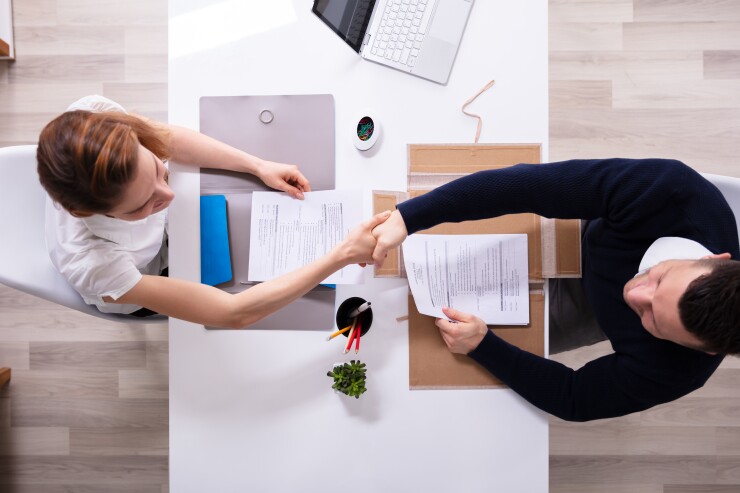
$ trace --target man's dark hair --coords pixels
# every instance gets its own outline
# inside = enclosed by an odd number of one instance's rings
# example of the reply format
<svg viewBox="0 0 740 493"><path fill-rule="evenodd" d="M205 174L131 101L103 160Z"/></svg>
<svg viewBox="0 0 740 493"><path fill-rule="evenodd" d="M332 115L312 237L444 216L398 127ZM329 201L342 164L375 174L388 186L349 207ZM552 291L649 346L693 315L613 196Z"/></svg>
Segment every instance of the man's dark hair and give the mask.
<svg viewBox="0 0 740 493"><path fill-rule="evenodd" d="M680 318L686 329L704 343L703 350L720 354L736 355L740 353L740 262L726 259L703 259L698 261L699 265L708 267L711 271L698 277L691 282L679 300L678 306Z"/></svg>

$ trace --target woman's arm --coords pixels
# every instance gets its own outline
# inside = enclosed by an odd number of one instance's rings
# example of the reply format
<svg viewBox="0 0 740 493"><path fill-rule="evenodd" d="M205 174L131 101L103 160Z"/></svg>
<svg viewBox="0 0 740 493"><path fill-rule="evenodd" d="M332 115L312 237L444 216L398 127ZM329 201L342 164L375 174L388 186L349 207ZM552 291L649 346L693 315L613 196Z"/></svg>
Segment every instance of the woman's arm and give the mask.
<svg viewBox="0 0 740 493"><path fill-rule="evenodd" d="M139 305L169 316L205 325L233 328L241 328L256 322L282 308L307 292L335 271L354 263L370 263L375 241L371 232L373 228L387 219L391 212L387 211L373 217L356 228L326 255L301 268L277 278L257 285L240 293L232 295L213 287L173 278L156 276L145 276L129 291L115 301L106 298L107 302Z"/></svg>
<svg viewBox="0 0 740 493"><path fill-rule="evenodd" d="M310 191L310 183L299 170L298 166L278 163L261 159L203 134L183 127L168 125L171 138L172 159L182 164L198 166L204 168L221 169L247 173L257 176L267 185L275 189L284 191L296 198L303 198L303 192Z"/></svg>

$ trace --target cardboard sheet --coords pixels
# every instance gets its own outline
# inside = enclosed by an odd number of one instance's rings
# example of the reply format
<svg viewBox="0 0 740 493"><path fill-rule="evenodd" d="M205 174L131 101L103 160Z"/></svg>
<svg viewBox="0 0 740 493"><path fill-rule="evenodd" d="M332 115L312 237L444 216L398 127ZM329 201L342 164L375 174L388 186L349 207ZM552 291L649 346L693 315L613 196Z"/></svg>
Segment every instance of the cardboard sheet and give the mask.
<svg viewBox="0 0 740 493"><path fill-rule="evenodd" d="M419 314L412 299L409 295L409 385L411 389L421 390L427 389L466 388L497 388L506 387L503 383L466 355L453 354L449 351L440 335L434 318ZM544 355L544 296L541 292L530 293L530 323L526 326L497 326L493 328L495 334L512 344L540 356Z"/></svg>
<svg viewBox="0 0 740 493"><path fill-rule="evenodd" d="M580 222L575 220L551 220L529 213L458 223L445 223L426 230L422 234L503 234L522 233L528 235L530 294L530 324L526 326L490 326L495 333L514 345L540 356L544 355L544 335L545 321L543 283L546 277L580 277ZM521 163L540 164L540 144L504 144L500 145L455 144L451 145L408 145L408 190L404 192L374 192L374 208L376 212L392 208L399 202L419 195L455 179L477 171L501 168ZM409 297L409 384L412 389L473 388L502 387L502 383L468 357L450 353L442 339L432 317L420 315L416 309L413 298ZM379 277L405 277L399 251L389 252L387 261L375 274Z"/></svg>

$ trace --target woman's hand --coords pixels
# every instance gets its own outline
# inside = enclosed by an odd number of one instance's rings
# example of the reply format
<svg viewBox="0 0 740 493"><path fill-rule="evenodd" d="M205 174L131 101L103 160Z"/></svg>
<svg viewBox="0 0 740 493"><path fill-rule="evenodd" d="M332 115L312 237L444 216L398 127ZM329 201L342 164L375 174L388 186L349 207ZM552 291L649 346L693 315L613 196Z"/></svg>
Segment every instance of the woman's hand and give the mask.
<svg viewBox="0 0 740 493"><path fill-rule="evenodd" d="M284 191L293 197L299 199L304 199L303 192L311 191L309 182L299 170L298 166L279 163L263 160L262 159L256 171L256 175L267 185L274 189Z"/></svg>
<svg viewBox="0 0 740 493"><path fill-rule="evenodd" d="M466 355L479 346L488 331L487 325L479 318L469 314L450 308L443 308L443 313L451 320L441 319L437 319L435 323L439 329L442 337L448 348L451 352Z"/></svg>
<svg viewBox="0 0 740 493"><path fill-rule="evenodd" d="M399 211L395 209L387 220L383 222L373 229L372 233L378 242L372 256L372 261L376 266L381 267L387 255L388 250L398 246L405 240L408 235L404 221Z"/></svg>
<svg viewBox="0 0 740 493"><path fill-rule="evenodd" d="M391 216L391 211L385 211L374 216L368 220L362 223L350 232L344 240L335 246L334 251L338 254L345 265L354 264L359 264L363 266L373 263L372 258L373 252L376 247L376 240L372 233L373 229L387 220Z"/></svg>

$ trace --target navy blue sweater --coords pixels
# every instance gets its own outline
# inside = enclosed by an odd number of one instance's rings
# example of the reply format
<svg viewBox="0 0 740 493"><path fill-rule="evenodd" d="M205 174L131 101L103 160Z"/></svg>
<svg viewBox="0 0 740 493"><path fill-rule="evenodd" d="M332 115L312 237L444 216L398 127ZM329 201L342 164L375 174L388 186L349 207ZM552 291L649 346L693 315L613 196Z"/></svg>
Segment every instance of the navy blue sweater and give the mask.
<svg viewBox="0 0 740 493"><path fill-rule="evenodd" d="M581 421L625 415L676 399L701 387L720 364L723 356L714 356L653 337L643 328L638 317L623 301L623 287L636 273L645 251L658 237L675 236L696 240L714 253L730 252L734 259L740 258L737 229L733 213L719 191L694 170L677 161L653 159L637 160L611 159L607 160L579 160L537 165L522 164L505 169L480 172L457 180L397 206L410 234L442 223L487 218L513 213L531 212L550 218L577 218L591 220L583 236L582 254L583 284L600 326L612 343L614 354L593 360L577 371L512 346L489 331L481 344L468 355L538 408L566 420Z"/></svg>

